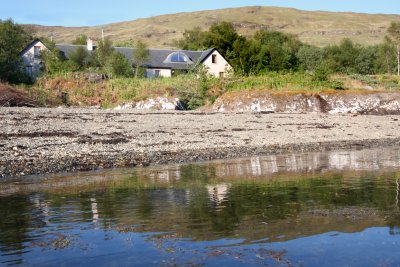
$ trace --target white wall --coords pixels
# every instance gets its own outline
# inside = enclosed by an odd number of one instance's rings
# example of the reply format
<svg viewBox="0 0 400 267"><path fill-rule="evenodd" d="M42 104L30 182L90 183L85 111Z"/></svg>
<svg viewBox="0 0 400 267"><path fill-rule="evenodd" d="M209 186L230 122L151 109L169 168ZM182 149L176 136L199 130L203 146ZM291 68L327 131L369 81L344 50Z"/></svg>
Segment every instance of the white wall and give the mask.
<svg viewBox="0 0 400 267"><path fill-rule="evenodd" d="M159 77L171 77L172 75L171 69L148 69L146 71L146 77L151 78L155 78L156 76L155 77L156 70L157 70L161 73L159 73Z"/></svg>
<svg viewBox="0 0 400 267"><path fill-rule="evenodd" d="M227 75L227 71L231 71L233 69L230 65L225 59L219 52L215 50L215 51L208 56L203 62L203 64L207 67L209 74L210 74L216 77L220 77L220 73L224 73L224 77L225 76ZM212 63L212 55L216 55L216 63Z"/></svg>
<svg viewBox="0 0 400 267"><path fill-rule="evenodd" d="M21 55L22 57L23 62L25 70L27 70L27 66L32 66L32 77L36 79L39 74L41 65L41 61L40 57L35 59L34 54L34 47L36 46L40 47L41 51L43 51L47 49L43 43L39 41L38 41L34 43L33 43L29 49L30 50L25 51L25 53Z"/></svg>

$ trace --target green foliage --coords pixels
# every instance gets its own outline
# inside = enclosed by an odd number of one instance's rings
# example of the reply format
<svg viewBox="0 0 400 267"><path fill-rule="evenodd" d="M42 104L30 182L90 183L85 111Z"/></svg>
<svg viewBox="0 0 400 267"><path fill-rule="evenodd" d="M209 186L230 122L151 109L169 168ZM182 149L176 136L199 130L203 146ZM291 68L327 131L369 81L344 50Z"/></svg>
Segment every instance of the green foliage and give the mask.
<svg viewBox="0 0 400 267"><path fill-rule="evenodd" d="M309 73L296 71L298 72L287 73L275 72L269 72L262 75L246 76L237 76L227 80L225 87L225 91L259 90L266 90L287 92L291 91L302 92L317 92L328 89L340 89L344 86L338 81L327 79L316 79L315 75Z"/></svg>
<svg viewBox="0 0 400 267"><path fill-rule="evenodd" d="M187 50L202 50L206 48L205 43L206 33L202 31L200 27L196 27L191 30L186 30L183 34L183 38L177 41L176 45L182 49Z"/></svg>
<svg viewBox="0 0 400 267"><path fill-rule="evenodd" d="M98 66L101 67L105 67L107 63L107 61L111 56L114 52L114 50L112 42L110 39L107 38L103 40L99 40L97 48L94 54L94 57L93 64Z"/></svg>
<svg viewBox="0 0 400 267"><path fill-rule="evenodd" d="M394 63L388 59L395 57L395 41L397 37L386 38L385 43L379 46L363 46L354 43L349 39L343 39L339 45L334 45L322 48L302 44L296 36L275 31L262 30L257 32L253 38L248 38L238 35L232 23L220 22L212 25L208 31L203 31L198 27L191 30L186 30L182 39L176 43L183 49L199 50L214 47L227 58L237 74L246 75L255 75L273 71L284 72L300 70L306 70L314 73L314 78L319 81L326 81L331 73L361 74L371 74L383 72L392 73ZM393 23L389 32L393 36L397 36L397 24Z"/></svg>
<svg viewBox="0 0 400 267"><path fill-rule="evenodd" d="M240 37L234 28L233 24L228 22L221 22L219 23L215 23L210 27L209 31L204 34L205 38L204 42L204 46L208 48L216 48L222 55L226 55L228 51L232 50L232 47L235 41Z"/></svg>
<svg viewBox="0 0 400 267"><path fill-rule="evenodd" d="M4 21L0 20L0 80L1 80L13 83L19 83L27 81L27 77L24 72L20 67L21 61L19 54L32 39L32 38L28 33L24 31L23 27L19 25L14 23L11 19Z"/></svg>
<svg viewBox="0 0 400 267"><path fill-rule="evenodd" d="M45 44L48 49L41 52L41 58L43 65L43 72L48 75L53 75L61 73L65 73L78 70L80 68L71 60L67 60L61 52L56 48L54 43L52 42L47 41Z"/></svg>
<svg viewBox="0 0 400 267"><path fill-rule="evenodd" d="M134 43L133 39L128 39L130 40L127 40L115 42L115 47L129 47L134 48Z"/></svg>
<svg viewBox="0 0 400 267"><path fill-rule="evenodd" d="M133 57L132 60L135 67L136 68L135 73L135 77L141 77L145 76L141 72L140 70L149 58L150 54L149 55L149 50L147 49L147 45L143 42L139 40L136 44L136 48L134 51Z"/></svg>
<svg viewBox="0 0 400 267"><path fill-rule="evenodd" d="M397 73L400 77L400 22L392 22L389 28L388 27L388 32L395 46L396 53L397 69Z"/></svg>
<svg viewBox="0 0 400 267"><path fill-rule="evenodd" d="M132 68L129 62L123 54L116 52L114 52L110 57L107 62L106 69L107 69L109 73L116 77L131 77L132 75Z"/></svg>
<svg viewBox="0 0 400 267"><path fill-rule="evenodd" d="M392 59L396 58L396 49L394 44L390 38L389 37L385 37L384 42L381 44L377 46L377 58L375 62L375 69L377 73L385 73L390 74L394 72L395 72L396 66L396 61Z"/></svg>
<svg viewBox="0 0 400 267"><path fill-rule="evenodd" d="M275 31L269 31L263 30L256 33L254 39L260 42L262 48L261 50L263 55L269 56L269 60L270 61L266 62L265 69L270 71L274 71L295 70L297 67L297 61L296 54L300 47L301 43L295 36Z"/></svg>
<svg viewBox="0 0 400 267"><path fill-rule="evenodd" d="M87 43L87 41L88 37L84 34L80 34L79 37L78 35L74 41L72 41L72 44L77 45L86 45Z"/></svg>
<svg viewBox="0 0 400 267"><path fill-rule="evenodd" d="M324 58L324 50L321 48L313 46L306 45L302 45L297 52L296 56L297 56L299 64L299 68L303 70L314 72L317 70L322 63Z"/></svg>
<svg viewBox="0 0 400 267"><path fill-rule="evenodd" d="M361 47L359 48L359 52L356 58L355 59L355 68L354 66L355 73L364 74L375 74L376 69L375 66L375 62L377 61L378 55L378 50L377 46L370 46L366 47Z"/></svg>
<svg viewBox="0 0 400 267"><path fill-rule="evenodd" d="M81 70L85 68L88 65L89 61L89 54L86 48L82 47L78 47L77 49L70 54L69 59Z"/></svg>
<svg viewBox="0 0 400 267"><path fill-rule="evenodd" d="M197 50L211 48L215 48L224 56L228 59L236 72L245 75L262 73L268 71L284 71L297 69L297 60L296 53L302 44L295 36L273 31L259 31L252 40L239 35L236 31L232 23L226 22L220 22L212 25L208 31L202 32L200 28L185 31L183 39L179 40L178 43L182 49L190 49Z"/></svg>

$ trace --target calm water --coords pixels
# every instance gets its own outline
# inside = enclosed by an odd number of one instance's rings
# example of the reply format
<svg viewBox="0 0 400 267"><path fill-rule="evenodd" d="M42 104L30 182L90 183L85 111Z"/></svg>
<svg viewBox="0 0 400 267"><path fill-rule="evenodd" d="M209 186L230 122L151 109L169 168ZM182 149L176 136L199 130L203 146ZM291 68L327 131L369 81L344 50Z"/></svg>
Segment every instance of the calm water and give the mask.
<svg viewBox="0 0 400 267"><path fill-rule="evenodd" d="M86 173L73 176L34 177L27 182L4 183L0 185L0 265L47 266L269 266L400 266L400 184L400 148L388 149L272 156L183 165L102 172Z"/></svg>

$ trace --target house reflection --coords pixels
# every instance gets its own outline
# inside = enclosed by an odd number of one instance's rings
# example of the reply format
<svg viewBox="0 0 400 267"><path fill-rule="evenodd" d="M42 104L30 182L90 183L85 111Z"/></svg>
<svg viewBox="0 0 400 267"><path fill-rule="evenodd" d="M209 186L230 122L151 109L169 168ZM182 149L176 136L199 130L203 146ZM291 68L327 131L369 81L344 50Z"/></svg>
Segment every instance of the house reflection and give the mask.
<svg viewBox="0 0 400 267"><path fill-rule="evenodd" d="M210 201L217 206L219 206L224 199L226 198L229 188L229 184L225 183L221 183L223 184L212 185L208 185L206 186Z"/></svg>
<svg viewBox="0 0 400 267"><path fill-rule="evenodd" d="M351 151L333 151L329 152L280 155L273 155L254 157L243 159L235 159L227 161L217 161L207 164L215 166L217 177L240 177L244 176L259 177L267 177L273 174L286 173L304 173L351 170L352 171L367 171L395 169L400 168L400 153L399 149L391 149L389 150L379 149L373 150Z"/></svg>

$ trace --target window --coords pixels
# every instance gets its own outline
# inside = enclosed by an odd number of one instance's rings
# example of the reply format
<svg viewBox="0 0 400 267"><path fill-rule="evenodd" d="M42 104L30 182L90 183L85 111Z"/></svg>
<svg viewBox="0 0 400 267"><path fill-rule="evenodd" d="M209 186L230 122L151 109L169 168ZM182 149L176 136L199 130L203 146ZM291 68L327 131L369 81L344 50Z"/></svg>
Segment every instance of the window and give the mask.
<svg viewBox="0 0 400 267"><path fill-rule="evenodd" d="M165 58L164 63L184 63L191 64L193 63L187 55L183 52L179 52L174 52L168 55L166 59Z"/></svg>
<svg viewBox="0 0 400 267"><path fill-rule="evenodd" d="M171 56L171 62L186 62L187 60L184 54L179 52L175 53L174 52Z"/></svg>
<svg viewBox="0 0 400 267"><path fill-rule="evenodd" d="M222 72L219 72L219 78L224 78L224 74L226 73Z"/></svg>
<svg viewBox="0 0 400 267"><path fill-rule="evenodd" d="M160 70L155 70L154 75L154 77L157 77L155 78L160 77Z"/></svg>
<svg viewBox="0 0 400 267"><path fill-rule="evenodd" d="M217 62L217 55L212 55L212 63L216 64Z"/></svg>
<svg viewBox="0 0 400 267"><path fill-rule="evenodd" d="M40 57L40 54L41 50L40 46L34 46L34 57L36 58Z"/></svg>
<svg viewBox="0 0 400 267"><path fill-rule="evenodd" d="M26 72L28 76L32 77L32 66L28 65L27 67L26 65Z"/></svg>

